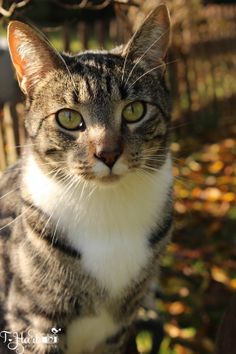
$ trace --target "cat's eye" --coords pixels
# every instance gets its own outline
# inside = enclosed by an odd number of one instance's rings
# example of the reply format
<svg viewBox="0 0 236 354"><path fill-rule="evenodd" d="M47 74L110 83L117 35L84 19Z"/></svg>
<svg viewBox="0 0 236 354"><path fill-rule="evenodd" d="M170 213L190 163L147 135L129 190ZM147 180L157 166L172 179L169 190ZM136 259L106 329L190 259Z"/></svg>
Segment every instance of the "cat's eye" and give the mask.
<svg viewBox="0 0 236 354"><path fill-rule="evenodd" d="M56 116L56 120L59 125L60 126L65 129L68 130L74 131L75 130L80 130L84 128L84 122L82 116L79 112L73 110L67 109L63 109L59 111L58 111Z"/></svg>
<svg viewBox="0 0 236 354"><path fill-rule="evenodd" d="M144 116L146 112L146 105L144 102L138 101L134 101L125 106L125 107L122 112L122 116L124 120L128 123L134 123L142 119Z"/></svg>

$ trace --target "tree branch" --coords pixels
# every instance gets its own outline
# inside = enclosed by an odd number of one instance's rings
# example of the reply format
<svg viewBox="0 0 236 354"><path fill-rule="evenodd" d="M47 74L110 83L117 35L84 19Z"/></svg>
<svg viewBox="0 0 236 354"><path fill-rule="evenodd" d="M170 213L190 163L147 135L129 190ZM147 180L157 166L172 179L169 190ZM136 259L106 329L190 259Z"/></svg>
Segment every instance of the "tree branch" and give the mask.
<svg viewBox="0 0 236 354"><path fill-rule="evenodd" d="M24 0L17 3L12 3L8 10L3 7L3 0L1 0L0 3L0 15L4 16L5 17L11 17L15 10L19 8L21 8L27 5L31 0Z"/></svg>
<svg viewBox="0 0 236 354"><path fill-rule="evenodd" d="M103 0L101 4L96 4L98 5L93 4L93 1L89 0L83 0L78 4L68 4L61 1L63 0L54 0L54 2L58 4L60 6L67 9L75 9L73 10L80 9L89 9L100 10L105 8L110 5L115 4L125 5L132 6L139 6L139 4L132 0Z"/></svg>

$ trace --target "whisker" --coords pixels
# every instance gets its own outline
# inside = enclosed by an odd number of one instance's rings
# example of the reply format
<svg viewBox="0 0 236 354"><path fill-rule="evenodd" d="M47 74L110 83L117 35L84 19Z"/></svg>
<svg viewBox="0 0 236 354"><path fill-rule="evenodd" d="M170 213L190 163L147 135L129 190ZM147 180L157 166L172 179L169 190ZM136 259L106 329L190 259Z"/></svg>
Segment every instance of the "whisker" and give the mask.
<svg viewBox="0 0 236 354"><path fill-rule="evenodd" d="M0 200L6 197L11 194L16 192L16 191L20 189L21 183L22 182L20 182L16 184L16 188L8 192L0 197ZM56 170L57 172L57 169L53 169L53 170L46 174L45 175L45 176L49 176L55 172ZM67 169L65 168L64 168L65 170Z"/></svg>
<svg viewBox="0 0 236 354"><path fill-rule="evenodd" d="M9 195L10 194L11 194L17 190L19 188L15 188L17 189L14 189L8 192L2 196L1 195L0 200Z"/></svg>
<svg viewBox="0 0 236 354"><path fill-rule="evenodd" d="M128 56L130 52L130 50L133 40L135 37L138 31L135 31L135 32L131 38L128 44L127 48L127 52L125 56L124 62L122 70L122 78L121 83L123 83L125 71L126 66L128 58Z"/></svg>
<svg viewBox="0 0 236 354"><path fill-rule="evenodd" d="M59 204L64 197L67 193L74 181L73 178L73 176L69 175L68 174L67 178L63 178L63 180L68 180L68 183L63 193L60 197L59 199L46 222L44 227L39 237L43 238L43 234L46 228L56 211ZM48 257L45 259L44 264L45 265L50 257L53 249L53 244L56 240L56 231L58 227L61 216L60 216L57 221L52 238L51 245L50 244L51 249L49 252ZM45 281L45 278L44 279Z"/></svg>
<svg viewBox="0 0 236 354"><path fill-rule="evenodd" d="M147 49L140 57L136 62L132 68L125 83L125 87L126 86L129 80L132 75L132 74L136 67L142 60L151 49L163 36L167 34L168 31L169 33L169 29L168 29L159 36Z"/></svg>
<svg viewBox="0 0 236 354"><path fill-rule="evenodd" d="M136 172L138 176L142 178L144 181L145 183L145 179L148 178L152 183L153 179L153 178L151 174L144 170L137 170Z"/></svg>
<svg viewBox="0 0 236 354"><path fill-rule="evenodd" d="M29 210L32 208L33 204L29 207L14 219L8 223L4 225L4 226L0 228L0 232L1 231L5 228L11 225L17 220L21 217Z"/></svg>
<svg viewBox="0 0 236 354"><path fill-rule="evenodd" d="M172 125L169 127L168 128L169 131L172 131L179 128L187 126L191 123L189 122L191 121L183 123L176 125Z"/></svg>
<svg viewBox="0 0 236 354"><path fill-rule="evenodd" d="M148 165L145 165L141 167L143 169L148 171L149 170L155 172L161 171L158 169Z"/></svg>
<svg viewBox="0 0 236 354"><path fill-rule="evenodd" d="M128 88L129 89L135 85L135 83L148 74L155 70L157 70L157 69L170 64L177 62L177 60L174 60L169 62L161 64L160 64L157 66L149 70L137 78Z"/></svg>
<svg viewBox="0 0 236 354"><path fill-rule="evenodd" d="M166 158L166 155L152 155L150 156L146 155L148 156L143 155L143 156L138 159L141 160L146 160L161 161ZM182 159L181 158L177 158L173 156L171 158L172 163L173 161L182 162Z"/></svg>
<svg viewBox="0 0 236 354"><path fill-rule="evenodd" d="M59 59L63 64L66 69L66 70L71 81L74 89L74 92L78 98L77 90L76 87L75 82L72 75L70 70L63 57L62 56L55 47L48 39L45 34L41 32L36 28L33 26L32 26L38 34L43 41L52 49L54 53Z"/></svg>
<svg viewBox="0 0 236 354"><path fill-rule="evenodd" d="M17 167L13 167L12 165L12 168L12 169L11 169L10 169L3 171L3 175L4 174L12 173L12 170L13 168L14 171L23 171L25 168L25 166ZM50 162L46 162L48 163L40 163L40 166L52 165L52 163ZM67 163L66 159L65 161L61 160L60 163ZM59 168L61 167L54 167L54 169ZM64 168L65 170L67 169L65 168Z"/></svg>
<svg viewBox="0 0 236 354"><path fill-rule="evenodd" d="M9 149L18 148L20 148L30 146L37 146L38 145L39 147L39 144L24 144L20 145L9 145Z"/></svg>

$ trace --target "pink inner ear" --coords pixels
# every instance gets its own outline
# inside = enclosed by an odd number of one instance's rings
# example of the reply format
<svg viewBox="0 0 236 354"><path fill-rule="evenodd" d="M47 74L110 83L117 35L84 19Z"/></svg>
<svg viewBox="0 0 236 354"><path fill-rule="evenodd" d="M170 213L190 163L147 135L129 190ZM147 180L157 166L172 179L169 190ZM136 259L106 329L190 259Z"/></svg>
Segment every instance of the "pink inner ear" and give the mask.
<svg viewBox="0 0 236 354"><path fill-rule="evenodd" d="M25 61L21 58L18 52L19 44L19 40L16 35L15 30L11 28L13 25L11 26L10 24L9 29L9 47L13 64L15 68L19 82L20 81L22 80L25 73L24 72L25 67L26 65Z"/></svg>
<svg viewBox="0 0 236 354"><path fill-rule="evenodd" d="M21 66L17 64L14 65L16 70L18 80L20 80L20 82L23 78L23 76L24 74Z"/></svg>
<svg viewBox="0 0 236 354"><path fill-rule="evenodd" d="M15 68L20 87L24 93L29 93L40 80L40 78L48 72L59 66L56 54L43 38L27 25L17 21L13 21L9 24L8 31L8 39L10 52L13 64Z"/></svg>

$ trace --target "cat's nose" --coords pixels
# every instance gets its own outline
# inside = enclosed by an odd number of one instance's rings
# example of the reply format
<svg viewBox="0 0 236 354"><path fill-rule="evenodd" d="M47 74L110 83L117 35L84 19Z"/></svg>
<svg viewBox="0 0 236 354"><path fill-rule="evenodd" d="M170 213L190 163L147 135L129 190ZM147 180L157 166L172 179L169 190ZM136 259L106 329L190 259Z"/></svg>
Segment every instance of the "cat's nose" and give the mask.
<svg viewBox="0 0 236 354"><path fill-rule="evenodd" d="M122 152L121 148L118 147L114 149L105 149L97 147L95 155L95 157L102 161L105 164L111 169L120 156Z"/></svg>

